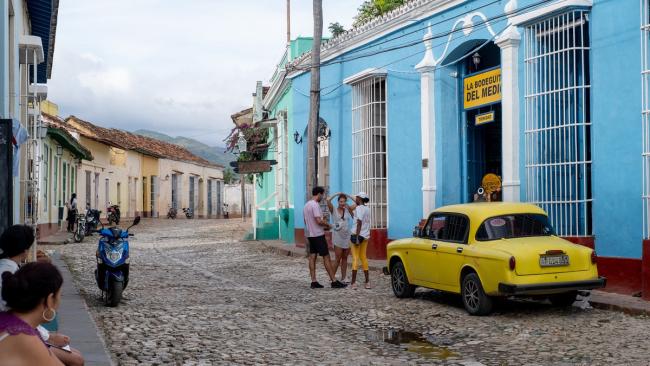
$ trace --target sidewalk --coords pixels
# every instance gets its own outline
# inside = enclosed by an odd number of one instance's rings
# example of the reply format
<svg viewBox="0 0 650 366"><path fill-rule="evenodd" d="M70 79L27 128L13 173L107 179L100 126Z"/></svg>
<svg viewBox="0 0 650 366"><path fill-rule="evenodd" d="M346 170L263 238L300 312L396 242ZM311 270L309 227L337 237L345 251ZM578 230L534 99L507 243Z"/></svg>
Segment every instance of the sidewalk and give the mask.
<svg viewBox="0 0 650 366"><path fill-rule="evenodd" d="M59 245L66 244L73 241L72 234L64 230L63 231L59 231L53 234L38 239L37 242L38 245Z"/></svg>
<svg viewBox="0 0 650 366"><path fill-rule="evenodd" d="M595 290L591 292L590 304L595 308L623 312L632 315L641 315L650 316L650 301L645 301L639 298L625 295ZM259 242L272 252L280 255L296 257L305 257L305 248L298 247L294 244L287 244L281 241L261 241ZM384 266L386 266L386 261L382 260L368 260L369 264L371 270L376 270L381 271Z"/></svg>
<svg viewBox="0 0 650 366"><path fill-rule="evenodd" d="M58 312L58 325L59 331L63 334L68 335L71 339L72 346L80 351L84 357L86 366L112 366L113 363L107 351L103 340L100 335L97 327L90 315L85 302L81 297L75 286L70 271L57 252L52 258L52 263L58 267L63 277L64 281L62 291L62 302Z"/></svg>

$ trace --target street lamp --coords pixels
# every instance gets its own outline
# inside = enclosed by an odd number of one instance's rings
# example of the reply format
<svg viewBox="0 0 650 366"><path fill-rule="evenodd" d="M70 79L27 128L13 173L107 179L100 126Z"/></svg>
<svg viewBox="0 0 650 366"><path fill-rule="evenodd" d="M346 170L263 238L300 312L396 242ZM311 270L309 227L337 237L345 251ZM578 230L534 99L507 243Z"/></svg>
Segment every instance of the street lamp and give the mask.
<svg viewBox="0 0 650 366"><path fill-rule="evenodd" d="M56 148L56 153L58 157L61 157L63 154L63 147L61 145L57 145Z"/></svg>

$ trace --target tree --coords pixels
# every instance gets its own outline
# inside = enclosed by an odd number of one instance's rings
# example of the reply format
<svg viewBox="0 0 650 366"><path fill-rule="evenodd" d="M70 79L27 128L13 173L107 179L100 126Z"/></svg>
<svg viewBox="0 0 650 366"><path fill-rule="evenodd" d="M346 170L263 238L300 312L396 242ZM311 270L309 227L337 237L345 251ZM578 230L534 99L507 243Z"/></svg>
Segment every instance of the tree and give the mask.
<svg viewBox="0 0 650 366"><path fill-rule="evenodd" d="M235 174L232 169L228 168L226 168L223 172L223 179L225 184L233 184L235 181Z"/></svg>
<svg viewBox="0 0 650 366"><path fill-rule="evenodd" d="M342 34L346 31L344 27L338 22L334 22L329 24L328 29L330 32L333 38L335 38Z"/></svg>
<svg viewBox="0 0 650 366"><path fill-rule="evenodd" d="M353 24L354 28L368 22L375 18L383 15L404 4L407 0L365 0L358 9L358 13Z"/></svg>

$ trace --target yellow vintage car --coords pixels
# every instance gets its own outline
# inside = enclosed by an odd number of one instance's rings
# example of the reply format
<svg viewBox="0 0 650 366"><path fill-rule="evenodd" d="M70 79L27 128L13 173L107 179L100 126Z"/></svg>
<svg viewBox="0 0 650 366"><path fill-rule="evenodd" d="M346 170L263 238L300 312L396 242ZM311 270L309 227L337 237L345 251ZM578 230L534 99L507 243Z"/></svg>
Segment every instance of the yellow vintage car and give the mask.
<svg viewBox="0 0 650 366"><path fill-rule="evenodd" d="M417 286L460 294L465 308L471 315L485 315L491 313L495 298L513 296L548 297L554 305L567 306L574 302L578 291L605 287L606 279L598 276L595 253L592 249L575 244L556 236L545 211L534 205L521 203L485 202L447 206L437 209L430 215L424 227L415 229L414 237L391 242L387 248L387 265L383 273L390 274L393 292L398 298L412 297Z"/></svg>

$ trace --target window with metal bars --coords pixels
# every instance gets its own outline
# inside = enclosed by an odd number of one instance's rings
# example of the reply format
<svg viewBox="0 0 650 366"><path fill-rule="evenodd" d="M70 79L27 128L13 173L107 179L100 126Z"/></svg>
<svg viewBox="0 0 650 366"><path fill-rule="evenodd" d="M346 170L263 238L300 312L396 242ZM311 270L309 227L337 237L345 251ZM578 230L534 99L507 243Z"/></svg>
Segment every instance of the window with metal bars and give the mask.
<svg viewBox="0 0 650 366"><path fill-rule="evenodd" d="M650 0L641 0L641 20L641 45L642 67L641 71L642 89L642 124L643 134L642 132L643 144L642 158L643 164L643 192L642 196L643 206L643 237L646 239L650 238Z"/></svg>
<svg viewBox="0 0 650 366"><path fill-rule="evenodd" d="M386 160L387 156L386 133L387 120L386 115L386 81L385 76L372 76L352 84L352 156L353 170L352 185L355 194L359 192L366 192L370 199L369 206L371 214L371 228L387 228L387 171Z"/></svg>
<svg viewBox="0 0 650 366"><path fill-rule="evenodd" d="M539 205L546 210L558 234L564 236L587 236L592 234L591 143L590 93L590 72L589 68L590 42L587 10L572 10L532 24L525 28L525 146L526 196L528 201Z"/></svg>

